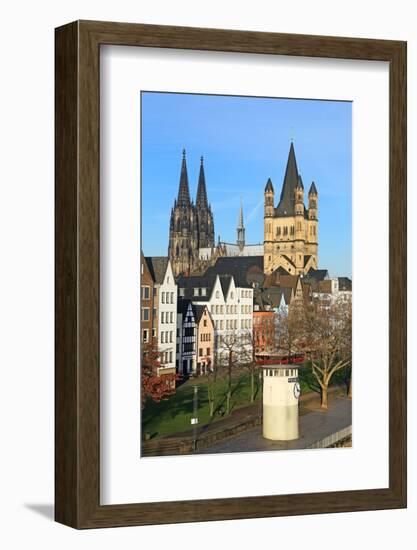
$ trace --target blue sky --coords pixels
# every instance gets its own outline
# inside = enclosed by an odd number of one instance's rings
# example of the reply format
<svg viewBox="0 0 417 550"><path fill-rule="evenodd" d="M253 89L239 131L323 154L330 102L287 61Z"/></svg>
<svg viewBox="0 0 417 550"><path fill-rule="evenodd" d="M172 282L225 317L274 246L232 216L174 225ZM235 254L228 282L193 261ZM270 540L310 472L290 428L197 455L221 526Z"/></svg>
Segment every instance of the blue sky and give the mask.
<svg viewBox="0 0 417 550"><path fill-rule="evenodd" d="M348 102L183 94L148 92L142 92L142 246L145 255L167 255L170 211L178 192L182 152L185 147L191 196L195 200L201 154L204 160L208 198L212 206L216 238L235 243L240 201L242 197L247 243L263 242L263 193L268 176L274 184L276 204L279 198L291 141L293 138L298 168L307 192L312 180L316 183L319 195L319 267L328 269L332 276L351 275L351 209L352 139L351 124L352 104Z"/></svg>

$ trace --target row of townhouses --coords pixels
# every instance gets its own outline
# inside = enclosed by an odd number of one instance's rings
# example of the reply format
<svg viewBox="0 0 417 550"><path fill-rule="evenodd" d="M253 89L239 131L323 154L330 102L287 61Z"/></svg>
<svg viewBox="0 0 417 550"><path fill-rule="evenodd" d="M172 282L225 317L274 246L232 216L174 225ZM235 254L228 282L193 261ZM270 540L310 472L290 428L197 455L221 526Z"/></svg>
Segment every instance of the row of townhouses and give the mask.
<svg viewBox="0 0 417 550"><path fill-rule="evenodd" d="M265 276L263 270L263 257L222 257L202 275L174 277L170 260L166 257L145 257L141 255L141 341L144 352L147 345L154 345L160 355L161 365L158 374L177 372L184 376L204 374L212 367L215 360L217 365L227 365L229 361L248 362L255 356L259 358L272 355L276 350L275 336L277 319L281 315L286 315L291 307L304 307L308 304L317 303L322 307L329 307L336 299L351 300L352 281L346 277L330 278L326 270L311 270L305 275L290 275L280 268Z"/></svg>

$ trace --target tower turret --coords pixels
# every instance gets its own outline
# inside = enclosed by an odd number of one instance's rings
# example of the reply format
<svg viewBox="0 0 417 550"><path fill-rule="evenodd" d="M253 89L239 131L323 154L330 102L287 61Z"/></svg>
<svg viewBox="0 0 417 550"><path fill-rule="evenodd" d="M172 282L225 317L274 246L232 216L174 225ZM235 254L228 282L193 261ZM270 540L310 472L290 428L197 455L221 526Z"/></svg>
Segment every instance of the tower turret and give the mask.
<svg viewBox="0 0 417 550"><path fill-rule="evenodd" d="M305 245L304 210L305 210L304 203L304 187L301 176L298 174L298 180L294 192L294 205L295 217L294 221L295 225L294 236L294 251L293 260L295 264L297 273L302 273L304 266L304 249Z"/></svg>
<svg viewBox="0 0 417 550"><path fill-rule="evenodd" d="M318 210L317 206L318 193L314 181L313 181L310 187L308 194L308 203L309 201L308 207L309 219L317 219L317 210Z"/></svg>
<svg viewBox="0 0 417 550"><path fill-rule="evenodd" d="M264 269L265 273L269 273L272 269L273 261L273 219L275 214L274 199L274 188L271 180L269 177L264 190Z"/></svg>
<svg viewBox="0 0 417 550"><path fill-rule="evenodd" d="M267 217L272 217L274 214L274 190L271 179L269 177L266 185L264 193L264 216Z"/></svg>
<svg viewBox="0 0 417 550"><path fill-rule="evenodd" d="M301 176L299 174L298 179L298 181L294 192L295 208L295 215L298 216L304 216L304 188Z"/></svg>
<svg viewBox="0 0 417 550"><path fill-rule="evenodd" d="M308 248L310 252L314 259L315 266L317 267L318 263L318 194L316 186L313 180L308 193Z"/></svg>

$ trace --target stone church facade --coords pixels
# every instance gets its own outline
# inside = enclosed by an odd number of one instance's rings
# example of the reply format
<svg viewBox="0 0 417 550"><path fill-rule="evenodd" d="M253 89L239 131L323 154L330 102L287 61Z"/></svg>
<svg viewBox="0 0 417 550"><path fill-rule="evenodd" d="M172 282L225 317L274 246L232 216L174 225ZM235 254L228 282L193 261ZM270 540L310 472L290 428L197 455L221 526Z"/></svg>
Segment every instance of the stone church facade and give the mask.
<svg viewBox="0 0 417 550"><path fill-rule="evenodd" d="M307 199L307 207L305 206L304 185L298 171L293 143L291 143L284 180L278 204L275 208L274 186L269 178L264 191L264 272L268 274L280 268L293 275L306 275L311 268L318 269L318 193L314 181L310 186Z"/></svg>

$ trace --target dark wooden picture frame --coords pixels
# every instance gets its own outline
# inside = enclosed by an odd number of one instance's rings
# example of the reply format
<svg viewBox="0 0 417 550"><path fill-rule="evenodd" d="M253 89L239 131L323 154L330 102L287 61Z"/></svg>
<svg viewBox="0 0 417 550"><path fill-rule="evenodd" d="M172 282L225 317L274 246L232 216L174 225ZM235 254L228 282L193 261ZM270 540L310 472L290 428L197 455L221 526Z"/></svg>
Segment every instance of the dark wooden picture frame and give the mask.
<svg viewBox="0 0 417 550"><path fill-rule="evenodd" d="M406 42L393 41L268 33L86 21L77 21L56 29L56 101L56 226L55 439L55 521L77 528L91 528L339 512L401 508L406 507ZM385 61L389 63L389 240L389 271L389 488L318 493L115 505L100 505L99 488L100 471L99 452L100 439L99 272L99 205L100 197L99 174L99 66L100 46L106 44L298 56Z"/></svg>

